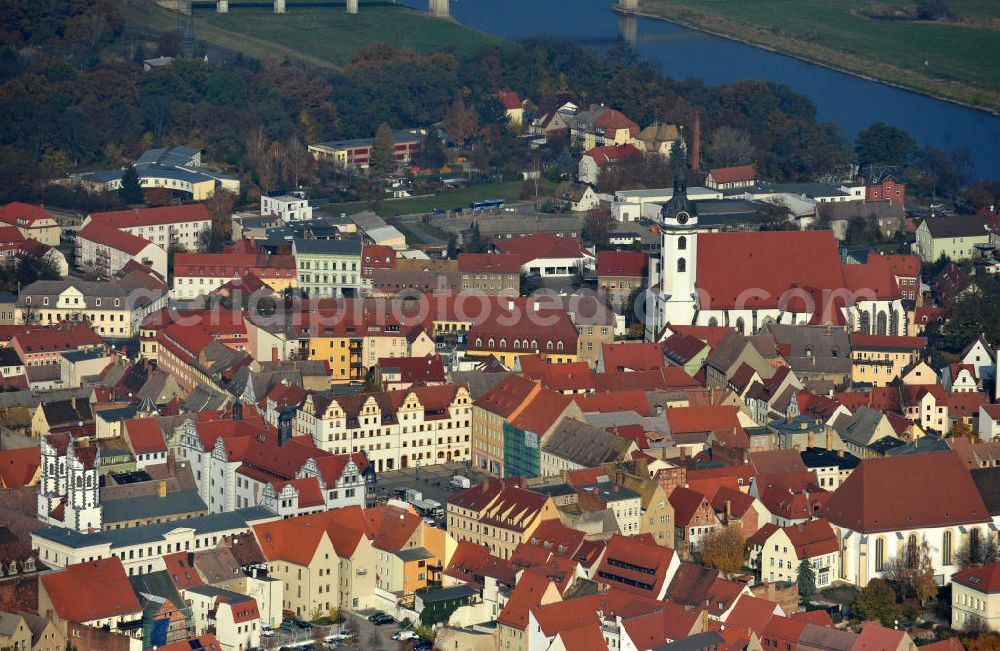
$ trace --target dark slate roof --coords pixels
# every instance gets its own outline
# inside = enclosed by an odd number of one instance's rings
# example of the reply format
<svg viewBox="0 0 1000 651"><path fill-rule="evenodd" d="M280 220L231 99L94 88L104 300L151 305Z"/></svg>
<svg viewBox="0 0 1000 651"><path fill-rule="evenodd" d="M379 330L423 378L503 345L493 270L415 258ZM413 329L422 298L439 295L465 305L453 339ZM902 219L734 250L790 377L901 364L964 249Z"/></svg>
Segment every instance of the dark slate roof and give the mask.
<svg viewBox="0 0 1000 651"><path fill-rule="evenodd" d="M991 516L1000 514L1000 466L971 469L972 478Z"/></svg>
<svg viewBox="0 0 1000 651"><path fill-rule="evenodd" d="M945 451L951 449L946 440L942 437L932 434L928 434L910 443L908 443L885 450L885 456L896 456L933 452Z"/></svg>
<svg viewBox="0 0 1000 651"><path fill-rule="evenodd" d="M295 252L305 254L330 255L353 256L360 256L361 252L361 244L359 240L355 239L346 239L342 240L330 239L306 239L296 238L294 241Z"/></svg>
<svg viewBox="0 0 1000 651"><path fill-rule="evenodd" d="M17 352L13 347L6 346L1 348L0 349L0 366L21 366L23 364Z"/></svg>
<svg viewBox="0 0 1000 651"><path fill-rule="evenodd" d="M155 518L193 512L207 511L207 506L201 498L196 489L188 489L169 493L164 498L157 495L149 495L103 502L104 521L110 523L126 521L144 518Z"/></svg>
<svg viewBox="0 0 1000 651"><path fill-rule="evenodd" d="M842 470L851 469L855 468L860 463L860 459L851 453L844 451L842 456L838 452L817 447L810 447L801 452L802 462L810 469L822 467L836 467Z"/></svg>
<svg viewBox="0 0 1000 651"><path fill-rule="evenodd" d="M929 218L924 221L931 235L935 238L982 236L987 237L989 233L986 229L988 221L984 218L976 216L955 215L943 217Z"/></svg>
<svg viewBox="0 0 1000 651"><path fill-rule="evenodd" d="M174 522L157 523L143 526L98 532L85 534L59 526L49 526L36 530L31 534L74 549L80 549L102 544L110 543L112 549L160 541L172 530L180 528L192 528L197 535L248 527L250 522L273 520L276 516L265 507L253 507L228 512L211 514Z"/></svg>
<svg viewBox="0 0 1000 651"><path fill-rule="evenodd" d="M619 460L629 444L629 440L583 422L567 418L562 420L543 445L543 451L584 467L593 467L602 463Z"/></svg>
<svg viewBox="0 0 1000 651"><path fill-rule="evenodd" d="M887 436L870 444L868 447L877 453L880 453L884 455L891 456L891 451L896 448L904 447L907 444L898 439Z"/></svg>
<svg viewBox="0 0 1000 651"><path fill-rule="evenodd" d="M652 648L651 651L706 651L720 648L725 642L724 637L713 631L697 634L680 640L656 647Z"/></svg>
<svg viewBox="0 0 1000 651"><path fill-rule="evenodd" d="M426 603L432 603L472 597L479 594L478 590L466 584L462 584L430 591L418 593L419 598Z"/></svg>

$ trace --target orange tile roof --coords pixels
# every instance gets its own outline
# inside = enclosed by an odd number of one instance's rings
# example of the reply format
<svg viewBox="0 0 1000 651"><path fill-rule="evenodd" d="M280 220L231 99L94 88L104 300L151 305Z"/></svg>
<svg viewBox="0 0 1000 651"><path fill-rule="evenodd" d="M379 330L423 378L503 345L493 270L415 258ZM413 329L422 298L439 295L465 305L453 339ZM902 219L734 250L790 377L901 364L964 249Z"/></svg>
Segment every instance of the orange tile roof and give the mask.
<svg viewBox="0 0 1000 651"><path fill-rule="evenodd" d="M166 571L175 586L178 590L199 585L203 585L203 581L196 569L193 562L194 554L190 552L176 552L163 556Z"/></svg>
<svg viewBox="0 0 1000 651"><path fill-rule="evenodd" d="M70 565L62 570L43 575L41 581L57 615L62 619L71 622L80 623L141 613L141 608L129 582L121 560L115 556L108 558Z"/></svg>
<svg viewBox="0 0 1000 651"><path fill-rule="evenodd" d="M802 560L825 554L836 553L839 549L839 542L829 522L823 519L816 519L807 522L784 527L784 531L793 545L798 559Z"/></svg>
<svg viewBox="0 0 1000 651"><path fill-rule="evenodd" d="M743 165L739 166L724 167L711 169L710 173L716 183L725 183L753 181L756 177L756 172L753 165Z"/></svg>
<svg viewBox="0 0 1000 651"><path fill-rule="evenodd" d="M741 427L737 415L737 410L731 405L715 406L679 407L665 410L667 423L672 433L689 433L728 430Z"/></svg>
<svg viewBox="0 0 1000 651"><path fill-rule="evenodd" d="M529 572L524 572L509 597L506 604L497 617L498 623L522 630L526 628L528 621L528 615L531 610L540 604L542 598L551 582L543 576Z"/></svg>
<svg viewBox="0 0 1000 651"><path fill-rule="evenodd" d="M629 537L613 533L594 579L620 590L637 595L658 598L665 586L668 569L674 557L675 551L657 544L647 535Z"/></svg>
<svg viewBox="0 0 1000 651"><path fill-rule="evenodd" d="M613 392L582 394L578 394L571 396L583 413L612 413L633 411L643 416L653 416L653 411L646 396L646 392L641 390L630 390Z"/></svg>

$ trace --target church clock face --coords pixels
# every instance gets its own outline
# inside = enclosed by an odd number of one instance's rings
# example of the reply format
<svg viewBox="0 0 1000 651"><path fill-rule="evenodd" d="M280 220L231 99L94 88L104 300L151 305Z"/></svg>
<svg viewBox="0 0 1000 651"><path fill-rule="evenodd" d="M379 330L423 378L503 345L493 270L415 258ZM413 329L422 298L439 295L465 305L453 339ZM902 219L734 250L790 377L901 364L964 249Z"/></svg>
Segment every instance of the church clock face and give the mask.
<svg viewBox="0 0 1000 651"><path fill-rule="evenodd" d="M687 212L681 210L676 216L676 221L680 224L685 224L689 221L689 216Z"/></svg>

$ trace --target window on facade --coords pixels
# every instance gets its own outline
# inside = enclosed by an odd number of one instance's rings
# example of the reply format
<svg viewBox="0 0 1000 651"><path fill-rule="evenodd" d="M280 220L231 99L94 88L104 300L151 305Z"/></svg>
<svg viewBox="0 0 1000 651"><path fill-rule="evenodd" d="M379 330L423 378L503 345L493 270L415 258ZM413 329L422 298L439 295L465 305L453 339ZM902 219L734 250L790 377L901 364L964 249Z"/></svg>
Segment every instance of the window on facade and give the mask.
<svg viewBox="0 0 1000 651"><path fill-rule="evenodd" d="M686 236L682 236L678 238L678 247L677 245L678 250L686 250Z"/></svg>
<svg viewBox="0 0 1000 651"><path fill-rule="evenodd" d="M686 270L686 260L683 258L679 258L677 261L677 273L684 273Z"/></svg>
<svg viewBox="0 0 1000 651"><path fill-rule="evenodd" d="M875 546L875 571L880 572L884 570L885 562L885 544L883 538L880 537L876 539Z"/></svg>
<svg viewBox="0 0 1000 651"><path fill-rule="evenodd" d="M946 566L952 564L953 560L953 545L952 532L950 530L943 532L942 541L942 564Z"/></svg>

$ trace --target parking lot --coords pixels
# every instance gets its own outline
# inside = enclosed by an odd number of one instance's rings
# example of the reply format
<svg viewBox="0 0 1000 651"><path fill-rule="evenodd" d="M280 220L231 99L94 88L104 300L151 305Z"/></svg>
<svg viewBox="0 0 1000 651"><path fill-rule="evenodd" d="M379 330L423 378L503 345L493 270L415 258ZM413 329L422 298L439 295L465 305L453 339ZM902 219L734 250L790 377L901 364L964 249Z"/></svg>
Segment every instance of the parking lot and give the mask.
<svg viewBox="0 0 1000 651"><path fill-rule="evenodd" d="M425 500L434 500L445 505L452 494L458 490L449 484L451 477L457 474L468 477L474 485L490 477L475 468L471 468L464 461L382 472L378 475L376 493L380 497L397 497L397 490L411 488L421 492Z"/></svg>

